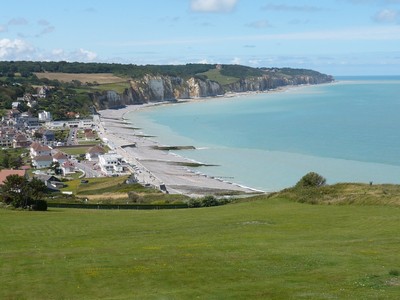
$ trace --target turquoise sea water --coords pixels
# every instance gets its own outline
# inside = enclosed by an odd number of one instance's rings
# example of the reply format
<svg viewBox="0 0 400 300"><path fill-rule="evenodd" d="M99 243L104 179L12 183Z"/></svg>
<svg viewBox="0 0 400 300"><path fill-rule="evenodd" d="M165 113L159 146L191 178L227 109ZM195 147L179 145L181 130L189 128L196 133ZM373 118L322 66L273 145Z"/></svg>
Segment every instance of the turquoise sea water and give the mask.
<svg viewBox="0 0 400 300"><path fill-rule="evenodd" d="M137 127L141 127L145 133L157 136L157 140L166 145L193 145L200 149L176 152L178 154L205 163L219 165L215 167L201 167L198 171L251 187L269 191L273 191L294 185L303 175L310 171L315 171L326 177L328 183L345 182L350 181L355 182L400 183L400 77L344 77L332 84L296 87L284 92L255 94L230 98L218 98L171 105L159 106L128 114L127 118Z"/></svg>

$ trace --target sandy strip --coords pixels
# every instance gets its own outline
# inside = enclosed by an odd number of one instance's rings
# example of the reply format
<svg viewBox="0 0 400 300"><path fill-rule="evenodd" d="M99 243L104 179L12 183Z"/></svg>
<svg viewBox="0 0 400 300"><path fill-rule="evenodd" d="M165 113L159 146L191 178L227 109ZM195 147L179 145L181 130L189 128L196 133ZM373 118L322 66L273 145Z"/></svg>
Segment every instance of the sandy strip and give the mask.
<svg viewBox="0 0 400 300"><path fill-rule="evenodd" d="M100 111L99 133L101 138L128 162L134 167L135 173L140 183L147 184L158 187L164 183L169 193L174 194L184 194L192 196L198 196L210 194L228 194L234 192L249 193L260 192L253 189L235 184L194 172L185 166L177 165L173 163L188 163L193 161L166 151L153 149L154 146L160 146L158 143L150 138L140 136L140 132L132 128L136 125L127 122L123 119L124 114L150 106L161 104L131 105L121 109L109 109ZM126 146L135 144L137 146Z"/></svg>

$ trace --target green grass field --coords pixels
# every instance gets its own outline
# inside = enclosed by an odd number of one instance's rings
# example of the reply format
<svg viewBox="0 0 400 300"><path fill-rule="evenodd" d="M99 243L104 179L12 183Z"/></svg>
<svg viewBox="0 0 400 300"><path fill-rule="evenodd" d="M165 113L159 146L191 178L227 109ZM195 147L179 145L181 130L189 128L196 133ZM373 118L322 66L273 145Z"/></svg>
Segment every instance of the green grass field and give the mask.
<svg viewBox="0 0 400 300"><path fill-rule="evenodd" d="M52 209L46 212L35 212L0 210L0 299L219 299L396 299L400 298L399 254L400 208L396 206L358 205L313 205L295 202L280 198L268 198L264 196L241 203L211 208L151 211L107 211L63 209Z"/></svg>
<svg viewBox="0 0 400 300"><path fill-rule="evenodd" d="M65 153L69 155L76 155L85 154L88 150L90 147L86 145L81 145L83 146L67 147L60 147L60 150ZM93 142L91 142L91 144L96 144Z"/></svg>
<svg viewBox="0 0 400 300"><path fill-rule="evenodd" d="M226 75L221 75L220 70L216 69L212 69L206 72L198 74L207 76L208 79L215 81L221 84L222 85L226 85L237 82L239 79L240 78L225 76Z"/></svg>

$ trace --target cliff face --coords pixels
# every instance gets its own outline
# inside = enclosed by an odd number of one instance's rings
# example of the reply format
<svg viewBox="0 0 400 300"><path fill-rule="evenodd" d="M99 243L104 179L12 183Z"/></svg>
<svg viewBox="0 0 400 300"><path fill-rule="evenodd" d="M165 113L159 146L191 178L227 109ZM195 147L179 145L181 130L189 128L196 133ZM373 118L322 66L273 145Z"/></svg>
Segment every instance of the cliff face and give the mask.
<svg viewBox="0 0 400 300"><path fill-rule="evenodd" d="M334 80L331 76L321 74L321 76L311 76L305 75L290 77L275 77L267 75L260 77L246 78L232 84L228 85L227 90L234 92L260 91L264 91L278 88L279 87L291 85L316 84L331 82Z"/></svg>
<svg viewBox="0 0 400 300"><path fill-rule="evenodd" d="M98 109L115 108L133 104L140 104L152 102L170 101L174 101L178 99L185 99L207 97L213 97L223 95L227 92L263 91L277 88L281 86L305 84L316 84L334 81L332 77L320 74L322 76L310 76L304 75L300 76L276 77L270 75L266 75L259 77L252 77L241 79L234 83L224 86L222 86L217 82L202 78L191 77L187 81L180 77L166 76L153 76L147 75L140 79L130 81L130 88L126 89L123 94L119 94L114 91L109 91L101 93L96 93L92 95L94 102Z"/></svg>

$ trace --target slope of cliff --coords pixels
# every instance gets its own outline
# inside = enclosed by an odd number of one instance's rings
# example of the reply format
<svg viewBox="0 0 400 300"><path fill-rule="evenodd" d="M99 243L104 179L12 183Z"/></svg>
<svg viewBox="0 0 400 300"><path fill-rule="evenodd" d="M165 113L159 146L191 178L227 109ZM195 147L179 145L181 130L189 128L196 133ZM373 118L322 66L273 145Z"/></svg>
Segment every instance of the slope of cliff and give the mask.
<svg viewBox="0 0 400 300"><path fill-rule="evenodd" d="M283 68L266 68L262 69L233 65L216 65L207 71L189 76L157 75L147 74L139 78L132 78L130 81L130 88L119 94L113 91L105 91L92 94L93 100L98 109L118 107L126 105L165 101L175 101L179 99L188 99L221 96L228 92L232 92L236 93L254 91L265 91L288 85L317 84L332 82L334 80L332 76L327 75L311 70Z"/></svg>

